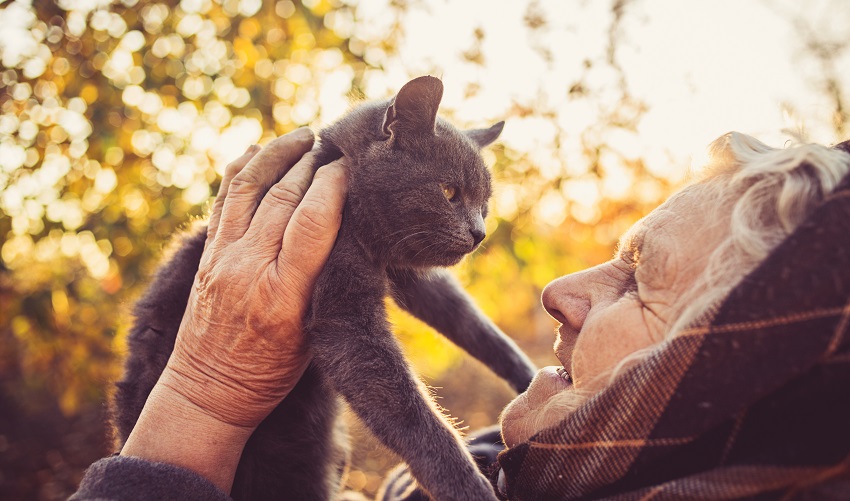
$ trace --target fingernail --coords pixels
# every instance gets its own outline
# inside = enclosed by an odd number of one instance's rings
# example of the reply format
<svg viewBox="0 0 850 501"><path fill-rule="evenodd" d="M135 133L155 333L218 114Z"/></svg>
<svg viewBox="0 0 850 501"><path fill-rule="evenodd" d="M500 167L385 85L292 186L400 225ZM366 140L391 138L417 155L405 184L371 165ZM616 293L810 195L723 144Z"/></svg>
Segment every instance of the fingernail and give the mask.
<svg viewBox="0 0 850 501"><path fill-rule="evenodd" d="M349 170L347 165L342 158L321 167L323 169L332 169L341 173L346 185L349 178Z"/></svg>
<svg viewBox="0 0 850 501"><path fill-rule="evenodd" d="M349 167L349 166L347 157L342 157L334 161L327 165L332 165L337 166L346 172L347 175Z"/></svg>
<svg viewBox="0 0 850 501"><path fill-rule="evenodd" d="M254 152L258 146L259 145L254 144L253 145L249 145L248 147L243 154L244 155L246 155Z"/></svg>
<svg viewBox="0 0 850 501"><path fill-rule="evenodd" d="M309 127L304 126L306 127L301 127L294 131L293 134L302 137L311 137L314 135Z"/></svg>

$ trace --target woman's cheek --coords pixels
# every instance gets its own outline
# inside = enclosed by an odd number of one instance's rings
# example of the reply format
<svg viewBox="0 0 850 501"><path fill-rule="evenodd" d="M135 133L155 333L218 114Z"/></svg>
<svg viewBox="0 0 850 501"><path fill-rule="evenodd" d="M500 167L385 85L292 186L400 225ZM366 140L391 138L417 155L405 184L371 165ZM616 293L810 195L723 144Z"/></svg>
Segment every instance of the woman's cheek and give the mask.
<svg viewBox="0 0 850 501"><path fill-rule="evenodd" d="M606 385L612 370L627 356L652 344L646 319L639 302L626 298L620 300L606 308L605 314L589 318L578 338L572 357L572 376L576 388L591 390L600 389Z"/></svg>

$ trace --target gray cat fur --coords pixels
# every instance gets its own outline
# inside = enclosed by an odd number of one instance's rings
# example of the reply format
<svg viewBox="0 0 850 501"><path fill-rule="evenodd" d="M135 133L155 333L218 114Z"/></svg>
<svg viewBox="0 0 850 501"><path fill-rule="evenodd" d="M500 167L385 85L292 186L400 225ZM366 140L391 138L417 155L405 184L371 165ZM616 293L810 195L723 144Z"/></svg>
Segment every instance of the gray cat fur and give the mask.
<svg viewBox="0 0 850 501"><path fill-rule="evenodd" d="M435 115L442 95L442 83L434 77L420 77L407 83L393 100L359 106L322 132L316 167L345 155L350 166L349 187L342 226L327 265L317 281L310 311L303 322L314 360L294 389L256 430L243 451L231 494L236 499L331 499L338 490L349 452L338 415L339 394L377 438L402 457L421 486L436 500L495 500L491 485L475 465L457 431L436 408L426 389L411 371L388 325L383 298L390 294L398 304L433 327L505 379L516 391L524 391L534 374L534 366L516 345L482 314L450 274L439 267L453 265L478 246L491 192L490 177L478 150L495 140L502 130L503 121L487 129L462 132ZM203 249L205 228L181 240L178 249L158 273L134 311L136 319L129 338L129 355L113 401L113 417L121 443L127 438L171 351ZM440 184L451 184L459 190L455 201L448 201Z"/></svg>

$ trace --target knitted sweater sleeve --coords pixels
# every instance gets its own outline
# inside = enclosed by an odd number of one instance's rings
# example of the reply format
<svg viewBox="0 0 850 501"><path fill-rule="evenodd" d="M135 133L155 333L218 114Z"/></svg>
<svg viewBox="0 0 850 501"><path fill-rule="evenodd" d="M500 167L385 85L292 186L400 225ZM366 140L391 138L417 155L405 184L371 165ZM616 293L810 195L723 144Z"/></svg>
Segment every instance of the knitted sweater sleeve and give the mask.
<svg viewBox="0 0 850 501"><path fill-rule="evenodd" d="M193 471L169 464L152 462L132 457L112 456L97 461L88 468L78 490L70 499L74 501L103 500L139 501L152 499L167 500L189 500L232 501L229 496L203 477Z"/></svg>

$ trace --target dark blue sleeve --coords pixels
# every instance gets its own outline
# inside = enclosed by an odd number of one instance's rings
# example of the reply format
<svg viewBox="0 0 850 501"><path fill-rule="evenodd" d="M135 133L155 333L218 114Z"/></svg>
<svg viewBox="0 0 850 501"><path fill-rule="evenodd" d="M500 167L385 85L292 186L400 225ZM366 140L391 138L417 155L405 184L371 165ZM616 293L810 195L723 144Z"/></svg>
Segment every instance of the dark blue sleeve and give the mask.
<svg viewBox="0 0 850 501"><path fill-rule="evenodd" d="M203 477L193 471L169 464L146 461L138 458L121 456L112 456L98 461L89 467L77 491L70 499L75 501L92 500L117 500L138 501L154 499L163 500L189 500L232 501L229 496Z"/></svg>

